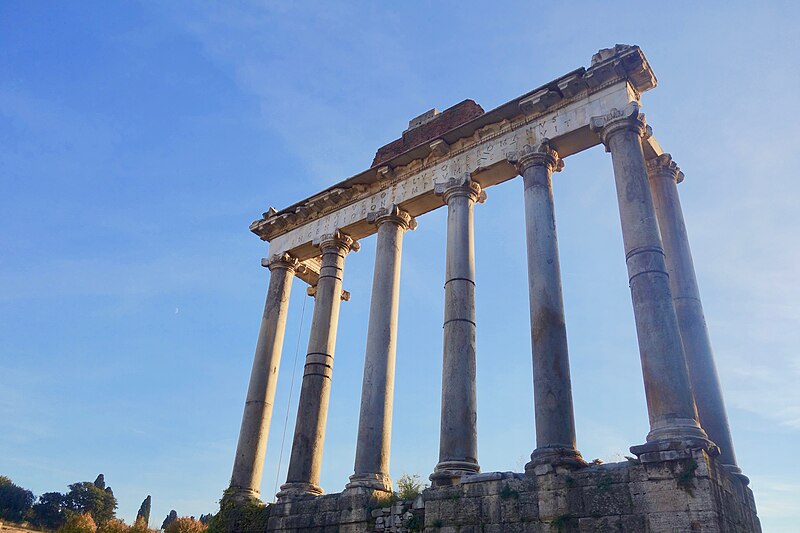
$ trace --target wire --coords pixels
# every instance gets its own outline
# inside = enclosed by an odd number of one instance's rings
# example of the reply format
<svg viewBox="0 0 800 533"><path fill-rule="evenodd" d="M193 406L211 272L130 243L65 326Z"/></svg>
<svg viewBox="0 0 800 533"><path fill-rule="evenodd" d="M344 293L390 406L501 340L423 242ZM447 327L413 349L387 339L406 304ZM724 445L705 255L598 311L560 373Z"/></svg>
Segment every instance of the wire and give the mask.
<svg viewBox="0 0 800 533"><path fill-rule="evenodd" d="M304 321L304 316L306 304L309 296L306 296L303 300L303 304L301 312L300 323L293 365L292 374L283 428L280 451L273 493L273 501L275 501L275 494L277 494L280 475L285 442L286 433L291 406L291 402L295 380L297 363L299 354L299 350Z"/></svg>

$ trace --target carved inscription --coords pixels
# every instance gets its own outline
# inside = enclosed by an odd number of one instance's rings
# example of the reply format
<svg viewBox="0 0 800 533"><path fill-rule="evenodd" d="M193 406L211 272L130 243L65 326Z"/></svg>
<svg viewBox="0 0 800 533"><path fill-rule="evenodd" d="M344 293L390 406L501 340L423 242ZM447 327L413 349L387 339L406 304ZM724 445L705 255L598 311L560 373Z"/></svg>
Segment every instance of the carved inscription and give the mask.
<svg viewBox="0 0 800 533"><path fill-rule="evenodd" d="M521 116L513 122L506 120L483 127L472 136L450 145L446 153L439 158L433 152L424 160L416 160L403 167L383 170L378 180L368 186L368 195L270 240L270 255L290 251L314 241L318 236L365 222L369 213L394 205L403 206L412 200L433 194L435 185L467 173L473 175L504 161L516 159L517 153L525 145L534 146L547 139L557 144L560 139L569 139L571 134L582 128L587 128L591 118L604 115L615 109L620 109L638 98L627 83L621 82L595 93L583 96L558 107L551 112L538 116ZM580 136L576 142L585 143L572 149L571 154L598 144L600 139L590 136ZM436 208L441 203L432 202L427 210ZM423 212L412 212L412 216L419 216ZM512 179L514 173L502 179Z"/></svg>

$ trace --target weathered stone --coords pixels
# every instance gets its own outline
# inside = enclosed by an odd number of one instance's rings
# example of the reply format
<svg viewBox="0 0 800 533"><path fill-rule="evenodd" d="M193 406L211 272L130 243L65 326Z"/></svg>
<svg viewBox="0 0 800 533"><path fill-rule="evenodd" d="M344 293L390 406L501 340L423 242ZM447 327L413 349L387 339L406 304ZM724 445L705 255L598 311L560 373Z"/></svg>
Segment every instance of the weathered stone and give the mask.
<svg viewBox="0 0 800 533"><path fill-rule="evenodd" d="M269 209L250 229L270 244L270 252L286 259L316 300L288 475L278 503L259 509L246 506L227 530L249 533L407 533L423 529L428 533L530 533L592 531L761 531L752 494L735 462L675 187L680 171L656 141L639 110L640 95L657 84L639 47L620 45L598 52L589 67L577 69L487 113L470 100L439 114L435 109L411 120L402 138L380 149L371 168L283 210ZM560 159L601 143L611 152L650 423L646 443L630 448L639 458L612 465L586 464L577 453L551 182L552 172L562 169ZM531 304L536 446L524 475L510 472L480 474L477 457L476 347L473 205L485 198L484 189L513 178L519 171L524 181ZM378 508L376 493L392 490L388 475L401 237L415 217L444 205L448 213L440 448L439 461L431 477L433 485L414 500ZM350 298L341 286L344 255L362 238L378 232L378 239L354 474L344 493L320 496L319 478L340 300ZM232 482L234 502L257 497L285 310L286 280L274 274L254 365ZM722 456L703 430L705 425L722 447Z"/></svg>
<svg viewBox="0 0 800 533"><path fill-rule="evenodd" d="M383 533L409 533L407 525L412 518L429 532L455 531L544 533L553 532L609 531L630 533L670 531L728 531L761 532L751 491L726 469L716 467L716 460L699 451L696 467L686 469L687 461L643 464L632 462L588 466L573 472L572 483L565 475L552 472L538 476L535 483L521 474L491 473L483 476L483 481L472 480L460 486L433 488L423 491L418 502L395 502L389 507L373 508L375 499L348 491L341 493L271 505L267 508L271 513L266 530L242 529L243 533L310 533L325 532L348 533L379 531ZM651 479L636 472L652 472ZM707 463L712 467L701 470L700 465ZM542 487L561 486L557 490Z"/></svg>

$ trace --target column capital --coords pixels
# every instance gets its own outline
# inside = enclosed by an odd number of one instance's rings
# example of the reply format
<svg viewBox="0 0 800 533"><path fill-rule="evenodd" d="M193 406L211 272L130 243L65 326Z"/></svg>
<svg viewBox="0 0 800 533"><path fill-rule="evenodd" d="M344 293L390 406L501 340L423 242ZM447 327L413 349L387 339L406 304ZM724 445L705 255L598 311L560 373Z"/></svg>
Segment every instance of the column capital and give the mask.
<svg viewBox="0 0 800 533"><path fill-rule="evenodd" d="M401 227L404 230L408 229L412 230L416 229L417 225L416 219L407 212L394 203L389 206L383 207L373 212L367 213L367 222L379 226L385 222L389 222Z"/></svg>
<svg viewBox="0 0 800 533"><path fill-rule="evenodd" d="M360 243L345 233L338 229L337 229L330 233L325 234L314 240L312 244L320 248L323 252L327 249L336 248L345 254L351 251L357 252L360 248Z"/></svg>
<svg viewBox="0 0 800 533"><path fill-rule="evenodd" d="M306 291L307 295L311 297L316 298L317 294L317 285L314 285L307 287ZM344 301L349 302L351 298L351 294L346 290L341 290L341 300Z"/></svg>
<svg viewBox="0 0 800 533"><path fill-rule="evenodd" d="M648 174L651 179L656 176L664 176L669 177L677 183L681 183L684 179L684 175L679 166L674 161L669 153L664 153L656 157L647 161L646 163Z"/></svg>
<svg viewBox="0 0 800 533"><path fill-rule="evenodd" d="M528 168L536 165L547 166L550 172L558 172L562 170L564 166L563 160L559 156L556 150L551 148L549 139L545 138L541 143L534 145L525 145L517 156L517 160L514 162L520 175Z"/></svg>
<svg viewBox="0 0 800 533"><path fill-rule="evenodd" d="M486 194L479 183L471 179L470 173L465 173L458 177L454 177L445 182L435 184L434 191L435 194L443 197L445 204L449 203L450 199L455 197L462 196L468 197L472 202L483 203L486 199Z"/></svg>
<svg viewBox="0 0 800 533"><path fill-rule="evenodd" d="M275 269L285 269L293 272L301 268L300 261L287 252L278 254L274 254L268 258L262 258L261 263L262 266L267 268L271 271Z"/></svg>
<svg viewBox="0 0 800 533"><path fill-rule="evenodd" d="M609 151L608 142L612 135L621 131L633 131L643 138L651 136L651 129L646 124L645 115L640 112L640 105L636 102L630 102L624 109L612 108L610 112L604 115L593 117L590 120L590 129L601 137L601 141L606 147L606 151Z"/></svg>

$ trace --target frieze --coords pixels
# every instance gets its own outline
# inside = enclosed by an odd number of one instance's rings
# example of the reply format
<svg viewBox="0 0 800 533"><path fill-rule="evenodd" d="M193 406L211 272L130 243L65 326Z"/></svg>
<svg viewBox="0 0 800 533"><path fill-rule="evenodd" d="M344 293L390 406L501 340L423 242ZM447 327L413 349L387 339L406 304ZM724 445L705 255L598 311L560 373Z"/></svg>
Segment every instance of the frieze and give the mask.
<svg viewBox="0 0 800 533"><path fill-rule="evenodd" d="M509 112L508 104L484 115L482 119L499 115L499 120L476 127L460 138L435 139L416 153L420 155L397 165L391 161L344 182L287 210L280 211L270 208L261 219L251 223L251 230L270 243L270 253L291 252L301 260L318 255L311 243L326 234L342 229L358 239L376 232L375 226L367 223L368 216L393 205L408 211L411 216L418 216L444 204L434 193L435 185L468 175L484 188L515 177L517 172L514 166L524 148L538 146L547 138L562 158L600 143L598 137L590 133L591 118L612 120L609 114L620 113L632 103L637 105L639 93L655 82L646 60L638 47L623 47L601 52L589 69L579 69L515 101L516 114ZM653 82L646 81L649 72Z"/></svg>

